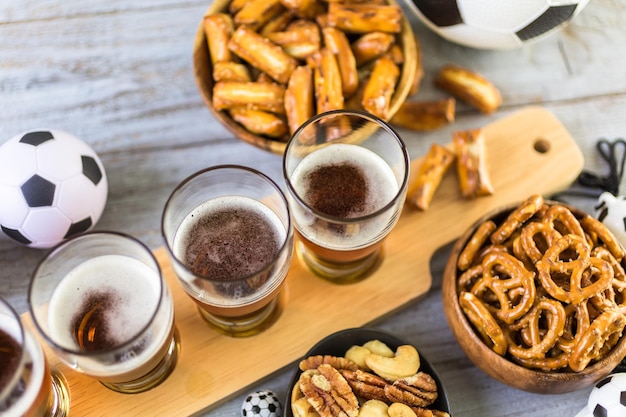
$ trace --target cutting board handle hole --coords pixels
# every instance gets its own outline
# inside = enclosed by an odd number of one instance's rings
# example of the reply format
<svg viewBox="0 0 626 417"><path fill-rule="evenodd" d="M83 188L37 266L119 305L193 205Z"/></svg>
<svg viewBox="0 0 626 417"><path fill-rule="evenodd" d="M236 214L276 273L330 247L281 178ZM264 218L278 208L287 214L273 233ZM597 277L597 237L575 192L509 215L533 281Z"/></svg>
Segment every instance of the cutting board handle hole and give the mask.
<svg viewBox="0 0 626 417"><path fill-rule="evenodd" d="M538 152L542 154L548 153L550 150L550 146L551 148L549 141L543 138L537 138L537 139L534 143L534 149Z"/></svg>

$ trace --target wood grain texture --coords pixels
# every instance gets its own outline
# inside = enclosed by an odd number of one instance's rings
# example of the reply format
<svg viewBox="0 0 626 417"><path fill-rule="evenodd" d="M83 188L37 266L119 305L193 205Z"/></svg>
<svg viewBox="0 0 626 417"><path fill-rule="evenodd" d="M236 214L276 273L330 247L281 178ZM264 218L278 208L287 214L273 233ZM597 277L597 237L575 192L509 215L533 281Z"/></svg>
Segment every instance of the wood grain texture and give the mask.
<svg viewBox="0 0 626 417"><path fill-rule="evenodd" d="M110 190L107 207L96 229L127 231L155 249L163 245L158 225L164 201L177 182L200 168L221 163L241 163L261 170L282 184L281 159L236 139L208 112L195 86L192 65L193 39L202 15L211 4L210 0L115 0L107 1L61 0L0 0L0 142L30 128L51 127L66 129L91 144L103 161L109 177ZM612 140L626 135L626 80L624 76L626 35L623 25L626 3L622 0L593 0L566 29L537 43L512 51L480 51L448 43L422 25L415 16L409 19L422 48L425 75L415 100L441 99L447 95L432 85L433 76L442 65L453 62L477 71L493 82L503 93L503 106L493 115L485 116L459 102L455 123L428 134L398 129L414 160L424 155L432 143L448 144L453 130L477 128L507 116L529 105L540 105L552 112L571 134L584 156L584 169L605 175L608 167L594 147L600 137ZM587 403L588 389L564 395L532 395L503 385L474 367L451 334L441 308L440 279L449 250L438 250L428 262L434 283L428 293L376 322L375 326L409 340L432 362L444 380L455 417L573 416ZM22 313L27 310L26 295L30 274L45 252L19 247L0 234L0 293ZM286 367L255 382L248 390L273 389L284 399L291 371ZM197 414L206 417L239 416L245 392ZM564 196L568 202L593 213L595 198ZM626 183L621 183L620 192L626 195ZM447 225L460 220L448 219Z"/></svg>
<svg viewBox="0 0 626 417"><path fill-rule="evenodd" d="M532 193L548 194L564 189L576 178L583 165L582 155L568 132L554 116L540 108L529 108L484 127L486 154L495 192L492 196L468 200L461 198L453 169L444 179L430 209L424 212L406 209L385 243L385 256L380 267L365 280L351 285L337 285L315 277L295 258L286 279L285 306L281 317L269 330L251 338L239 339L227 337L208 329L198 314L194 303L187 297L175 278L164 249L157 250L156 254L173 295L176 311L176 324L180 332L182 349L179 363L169 379L154 390L139 395L129 396L111 392L93 380L70 370L59 363L54 354L49 353L50 360L66 374L72 394L72 410L82 416L97 416L101 412L95 405L102 402L111 404L106 411L119 416L140 416L147 412L165 416L181 413L188 414L202 410L238 393L258 380L298 359L315 343L326 335L346 328L363 326L391 313L424 295L431 288L429 261L435 251L458 236L484 212L524 199ZM549 144L549 151L541 154L535 150L535 143L539 140ZM517 187L509 187L510 182L515 182ZM420 163L419 159L413 162L414 166Z"/></svg>

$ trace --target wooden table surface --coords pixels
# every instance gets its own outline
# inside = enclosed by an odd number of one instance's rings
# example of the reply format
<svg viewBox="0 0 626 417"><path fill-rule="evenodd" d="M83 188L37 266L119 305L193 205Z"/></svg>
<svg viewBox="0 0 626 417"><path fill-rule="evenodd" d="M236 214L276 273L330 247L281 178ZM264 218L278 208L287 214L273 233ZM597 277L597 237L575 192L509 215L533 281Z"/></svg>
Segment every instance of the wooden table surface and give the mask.
<svg viewBox="0 0 626 417"><path fill-rule="evenodd" d="M159 228L162 206L174 186L186 176L206 166L230 162L251 166L265 172L283 186L280 158L235 139L210 114L201 101L193 79L191 51L196 27L210 2L193 0L112 0L108 1L56 0L4 0L0 2L0 143L25 130L50 127L69 131L89 143L100 156L108 173L109 195L106 209L95 229L126 231L155 249L163 246ZM625 0L593 0L567 29L538 43L510 51L481 51L454 45L433 34L414 18L410 20L423 49L425 76L416 99L442 98L445 94L432 86L433 75L445 63L456 63L480 72L500 88L503 98L502 108L488 117L459 102L456 123L435 132L420 133L399 129L413 159L423 156L433 142L449 143L452 131L480 127L531 105L541 105L553 113L573 136L585 157L585 169L606 176L608 167L595 148L597 139L626 137L626 35L621 18L626 15ZM413 342L437 369L447 390L454 416L573 416L585 405L590 389L561 395L529 394L506 386L488 377L468 360L449 331L443 312L439 293L441 276L450 247L438 251L430 263L434 283L430 292L394 314L371 323L372 327L382 329ZM26 290L31 272L46 252L17 246L4 236L0 237L0 293L21 313L27 311ZM283 369L234 394L229 400L200 414L208 416L237 416L246 393L261 389L272 389L284 398L292 369ZM595 198L565 197L567 201L591 213Z"/></svg>

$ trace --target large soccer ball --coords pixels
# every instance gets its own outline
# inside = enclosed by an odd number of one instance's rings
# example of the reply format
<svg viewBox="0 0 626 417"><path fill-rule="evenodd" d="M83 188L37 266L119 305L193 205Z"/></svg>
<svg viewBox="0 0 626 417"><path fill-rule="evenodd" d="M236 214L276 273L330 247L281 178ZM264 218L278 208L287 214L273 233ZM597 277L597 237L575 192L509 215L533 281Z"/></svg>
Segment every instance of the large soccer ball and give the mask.
<svg viewBox="0 0 626 417"><path fill-rule="evenodd" d="M483 49L512 49L542 38L560 29L575 17L587 4L589 0L425 0L412 0L418 15L425 24L441 36L453 42L471 47Z"/></svg>
<svg viewBox="0 0 626 417"><path fill-rule="evenodd" d="M100 159L90 146L69 133L57 130L41 130L26 132L13 137L0 146L0 227L6 236L21 244L35 248L49 248L71 237L91 229L100 218L106 203L108 188L106 173Z"/></svg>
<svg viewBox="0 0 626 417"><path fill-rule="evenodd" d="M595 384L589 395L587 406L574 417L621 417L626 416L626 373L612 373Z"/></svg>

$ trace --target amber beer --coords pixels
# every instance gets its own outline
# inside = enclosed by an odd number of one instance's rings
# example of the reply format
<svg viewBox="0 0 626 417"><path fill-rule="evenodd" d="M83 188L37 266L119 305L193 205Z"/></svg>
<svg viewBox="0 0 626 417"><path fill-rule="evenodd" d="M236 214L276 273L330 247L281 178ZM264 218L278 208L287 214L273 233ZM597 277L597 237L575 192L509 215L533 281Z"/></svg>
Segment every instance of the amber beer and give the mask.
<svg viewBox="0 0 626 417"><path fill-rule="evenodd" d="M0 415L8 417L62 417L68 415L69 397L64 378L57 372L51 372L42 348L32 334L21 326L19 320L16 315L15 318L0 317Z"/></svg>
<svg viewBox="0 0 626 417"><path fill-rule="evenodd" d="M405 198L409 166L408 155L400 138L383 122L374 116L360 112L348 111L331 111L315 117L301 127L287 145L283 165L298 242L297 247L299 256L314 273L337 282L347 282L364 278L381 259L383 241L396 223Z"/></svg>
<svg viewBox="0 0 626 417"><path fill-rule="evenodd" d="M104 255L87 260L69 272L64 280L60 282L50 300L49 324L52 338L68 349L96 354L127 346L116 361L95 362L83 365L85 372L104 382L118 383L136 380L154 369L165 355L173 335L174 310L170 307L164 317L166 321L159 332L152 333L136 338L149 324L159 305L161 290L155 271L139 261L122 255Z"/></svg>
<svg viewBox="0 0 626 417"><path fill-rule="evenodd" d="M175 235L173 248L174 254L196 278L193 283L201 292L202 296L194 298L200 309L219 319L228 320L246 320L275 300L282 287L284 277L286 270L281 263L274 262L278 257L288 234L284 225L275 213L262 203L250 198L238 196L227 196L210 200L197 207L185 217Z"/></svg>
<svg viewBox="0 0 626 417"><path fill-rule="evenodd" d="M361 219L384 208L398 192L399 186L391 169L382 159L372 152L354 145L338 144L331 147L326 147L308 155L297 167L291 177L291 182L295 190L312 209L327 217L327 220L309 217L305 214L296 221L297 233L305 245L323 259L335 262L350 262L365 257L378 250L385 236L383 232L398 212L391 212L387 215L366 220ZM351 218L357 221L351 223Z"/></svg>
<svg viewBox="0 0 626 417"><path fill-rule="evenodd" d="M173 369L177 361L179 342L174 323L174 309L171 297L154 256L142 243L126 235L110 232L92 232L70 240L51 252L37 268L31 286L29 300L34 320L41 332L61 359L73 368L96 379L112 390L127 393L143 392L163 382Z"/></svg>
<svg viewBox="0 0 626 417"><path fill-rule="evenodd" d="M246 337L259 333L274 324L282 311L281 290L291 262L293 247L293 233L287 200L278 186L266 175L249 167L234 165L219 165L196 172L181 182L174 190L165 205L162 220L162 230L172 265L182 287L198 306L200 314L213 329L229 336Z"/></svg>

